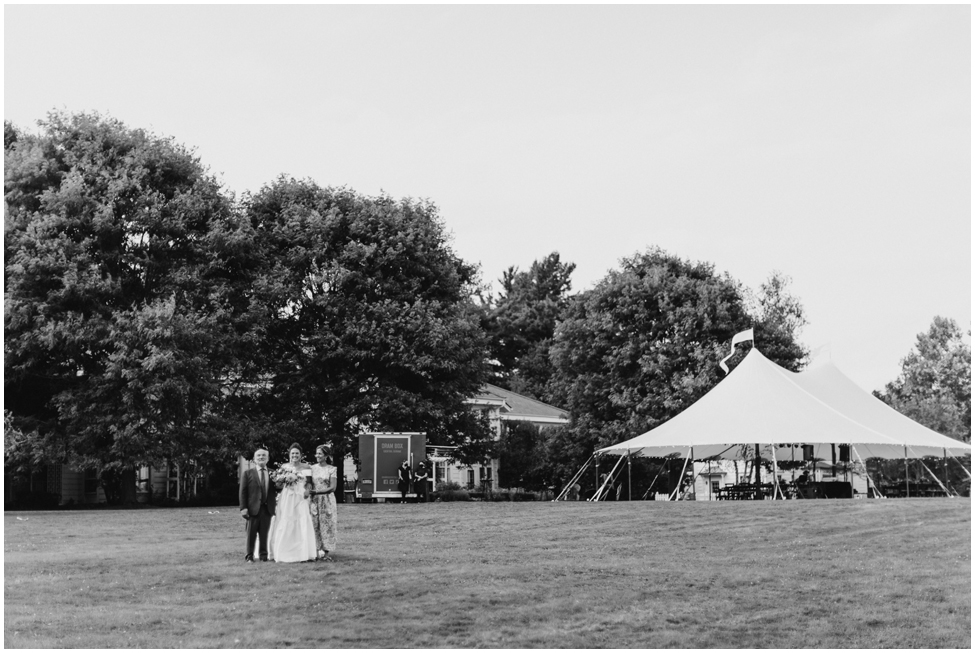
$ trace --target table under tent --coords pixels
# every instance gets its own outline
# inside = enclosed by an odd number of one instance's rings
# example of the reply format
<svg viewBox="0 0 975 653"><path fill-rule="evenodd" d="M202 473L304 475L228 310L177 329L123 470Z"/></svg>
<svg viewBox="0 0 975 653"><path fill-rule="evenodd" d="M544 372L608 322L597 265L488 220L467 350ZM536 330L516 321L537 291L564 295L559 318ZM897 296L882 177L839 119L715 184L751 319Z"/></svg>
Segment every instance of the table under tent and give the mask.
<svg viewBox="0 0 975 653"><path fill-rule="evenodd" d="M952 494L921 459L935 455L946 463L951 459L960 465L970 480L972 474L958 457L971 454L971 445L940 434L904 416L858 386L828 360L815 361L808 369L797 373L782 368L753 348L730 374L690 407L657 427L634 438L597 450L557 498L562 500L590 467L601 465L610 472L598 475L597 492L587 500L601 500L629 474L631 459L638 456L657 458L680 458L685 470L689 461L755 461L761 453L772 463L772 483L765 491L757 483L751 495L727 498L787 498L787 492L778 484L777 466L783 451L802 450L808 460L835 460L837 448L866 475L863 461L870 458L900 459L922 465L948 496ZM867 475L870 496L882 496ZM669 499L678 499L681 484Z"/></svg>

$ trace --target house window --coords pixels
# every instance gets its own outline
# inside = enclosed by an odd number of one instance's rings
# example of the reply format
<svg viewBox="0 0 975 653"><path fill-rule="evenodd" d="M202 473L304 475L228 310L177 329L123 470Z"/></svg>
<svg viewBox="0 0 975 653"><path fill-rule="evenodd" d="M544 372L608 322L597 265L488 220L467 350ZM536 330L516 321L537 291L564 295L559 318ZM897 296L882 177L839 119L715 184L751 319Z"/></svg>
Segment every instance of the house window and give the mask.
<svg viewBox="0 0 975 653"><path fill-rule="evenodd" d="M97 494L98 484L98 473L96 469L86 469L84 473L84 494Z"/></svg>
<svg viewBox="0 0 975 653"><path fill-rule="evenodd" d="M141 466L138 471L137 482L137 489L144 492L150 490L150 467L146 466Z"/></svg>
<svg viewBox="0 0 975 653"><path fill-rule="evenodd" d="M715 480L713 480L709 483L711 483L711 491L713 494L717 494L719 492L720 488L720 482Z"/></svg>
<svg viewBox="0 0 975 653"><path fill-rule="evenodd" d="M468 488L473 488L475 484L475 480L474 471L473 469L468 469Z"/></svg>

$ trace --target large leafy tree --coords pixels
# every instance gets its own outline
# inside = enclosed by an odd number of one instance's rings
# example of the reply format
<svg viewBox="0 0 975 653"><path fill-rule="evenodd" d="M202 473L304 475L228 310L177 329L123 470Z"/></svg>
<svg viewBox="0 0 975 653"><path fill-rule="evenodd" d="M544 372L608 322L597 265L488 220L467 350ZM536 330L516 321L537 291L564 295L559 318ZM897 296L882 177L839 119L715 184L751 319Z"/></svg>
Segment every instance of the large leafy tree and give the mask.
<svg viewBox="0 0 975 653"><path fill-rule="evenodd" d="M572 411L573 425L557 437L574 451L572 465L580 464L595 448L630 438L663 422L687 408L725 376L717 364L727 353L728 342L736 332L754 326L758 343L768 340L770 327L776 329L776 338L787 342L769 357L793 370L799 363L802 349L788 340L795 334L776 322L774 311L767 311L767 323L748 312L741 285L726 275L717 275L710 264L685 261L656 248L623 260L621 269L612 271L591 290L576 296L555 334L552 356L555 372L552 382L556 402ZM742 346L732 365L748 351ZM556 474L563 477L570 472L567 467Z"/></svg>
<svg viewBox="0 0 975 653"><path fill-rule="evenodd" d="M809 352L798 340L798 336L803 327L808 323L804 308L798 298L790 292L791 278L778 271L773 271L767 280L760 285L757 295L745 289L746 305L751 315L758 340L757 345L764 355L789 370L798 372L804 365Z"/></svg>
<svg viewBox="0 0 975 653"><path fill-rule="evenodd" d="M493 381L503 387L543 401L549 400L548 383L552 375L552 367L549 354L557 323L568 305L571 288L570 276L576 264L561 262L559 253L553 252L543 259L535 261L526 272L511 267L502 274L500 296L488 306L486 325L491 341L491 354L498 364Z"/></svg>
<svg viewBox="0 0 975 653"><path fill-rule="evenodd" d="M963 333L953 319L936 316L927 332L918 334L915 346L901 362L901 372L897 379L887 384L883 392L875 392L877 396L897 410L937 432L967 442L971 442L971 348L963 339Z"/></svg>
<svg viewBox="0 0 975 653"><path fill-rule="evenodd" d="M16 465L57 461L101 468L104 482L136 464L194 455L207 445L209 403L218 395L235 332L229 296L214 279L226 278L210 244L215 224L232 231L229 201L192 152L173 142L98 115L53 113L42 123L38 134L21 133L5 123L5 406L20 437L7 462ZM106 489L112 497L118 492L107 482Z"/></svg>
<svg viewBox="0 0 975 653"><path fill-rule="evenodd" d="M434 205L426 202L362 196L348 189L321 188L313 182L281 177L244 201L244 211L255 234L259 270L254 283L254 298L266 311L259 352L260 382L253 386L253 404L284 426L279 433L266 434L274 451L295 439L309 445L330 440L337 456L354 449L356 435L363 429L427 431L430 442L459 445L461 460L481 460L490 452L490 433L463 403L481 386L487 375L487 345L472 298L477 270L453 254Z"/></svg>

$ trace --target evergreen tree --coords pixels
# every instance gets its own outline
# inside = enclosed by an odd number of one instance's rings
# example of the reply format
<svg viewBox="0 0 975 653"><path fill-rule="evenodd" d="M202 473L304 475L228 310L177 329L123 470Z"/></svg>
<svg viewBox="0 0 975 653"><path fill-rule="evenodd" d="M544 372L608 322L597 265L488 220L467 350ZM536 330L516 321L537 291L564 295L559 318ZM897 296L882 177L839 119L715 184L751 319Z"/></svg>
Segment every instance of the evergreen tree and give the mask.
<svg viewBox="0 0 975 653"><path fill-rule="evenodd" d="M544 401L549 400L548 383L553 373L549 355L556 327L568 304L571 287L571 274L576 267L574 263L562 263L559 253L553 252L543 259L535 261L526 272L510 266L501 279L502 290L496 302L489 306L486 328L491 340L491 352L498 365L493 382L510 390Z"/></svg>

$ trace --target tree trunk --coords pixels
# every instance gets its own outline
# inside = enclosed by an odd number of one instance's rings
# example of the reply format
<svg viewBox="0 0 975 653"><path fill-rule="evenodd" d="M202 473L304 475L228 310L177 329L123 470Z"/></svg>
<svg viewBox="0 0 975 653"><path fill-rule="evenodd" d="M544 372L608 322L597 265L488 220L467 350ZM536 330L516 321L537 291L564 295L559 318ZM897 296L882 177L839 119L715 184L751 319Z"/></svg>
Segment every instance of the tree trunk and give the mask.
<svg viewBox="0 0 975 653"><path fill-rule="evenodd" d="M345 493L344 489L345 485L344 467L345 449L344 436L340 434L333 439L333 462L337 471L337 483L335 491L335 499L337 503L345 503Z"/></svg>
<svg viewBox="0 0 975 653"><path fill-rule="evenodd" d="M122 471L121 480L121 486L120 488L121 502L124 505L137 503L137 482L136 471L134 467L129 467Z"/></svg>
<svg viewBox="0 0 975 653"><path fill-rule="evenodd" d="M123 505L136 502L136 475L134 467L127 467L120 471L116 469L106 469L101 472L100 481L106 497L106 502L111 505Z"/></svg>

